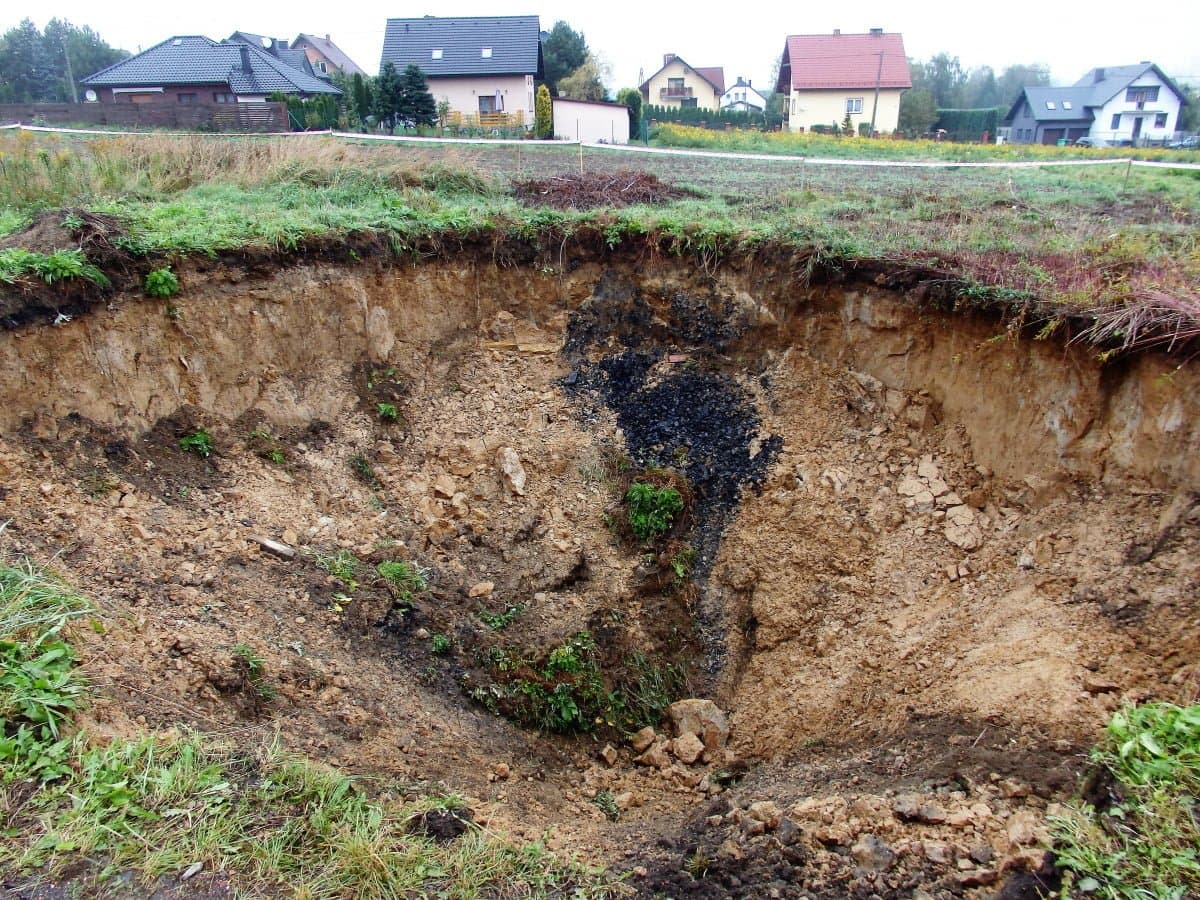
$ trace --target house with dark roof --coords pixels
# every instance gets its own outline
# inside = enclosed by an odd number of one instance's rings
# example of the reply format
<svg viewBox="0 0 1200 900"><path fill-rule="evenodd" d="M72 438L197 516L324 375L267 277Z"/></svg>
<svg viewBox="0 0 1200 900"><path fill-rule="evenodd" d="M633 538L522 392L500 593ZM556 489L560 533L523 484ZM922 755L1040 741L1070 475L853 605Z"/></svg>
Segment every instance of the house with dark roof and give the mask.
<svg viewBox="0 0 1200 900"><path fill-rule="evenodd" d="M273 93L306 97L322 94L340 95L341 91L327 81L290 65L264 47L245 40L215 41L203 36L175 36L144 51L86 77L82 81L101 103L223 104L266 100Z"/></svg>
<svg viewBox="0 0 1200 900"><path fill-rule="evenodd" d="M1005 121L1010 125L1010 141L1022 143L1054 144L1060 141L1074 143L1083 137L1096 146L1153 143L1170 139L1177 129L1180 109L1187 101L1178 86L1150 61L1132 65L1093 68L1074 85L1065 87L1026 87L1013 105Z"/></svg>
<svg viewBox="0 0 1200 900"><path fill-rule="evenodd" d="M786 38L776 90L789 98L785 108L785 128L796 133L818 126L840 127L848 114L853 125L873 126L875 133L888 133L897 129L901 94L912 86L902 35L885 32L880 27L863 34L844 34L837 30L830 34L791 35Z"/></svg>
<svg viewBox="0 0 1200 900"><path fill-rule="evenodd" d="M320 77L311 65L306 54L301 50L293 50L286 40L245 32L238 31L226 39L226 43L245 43L263 50L282 62L290 66L315 77Z"/></svg>
<svg viewBox="0 0 1200 900"><path fill-rule="evenodd" d="M693 67L675 53L665 53L663 59L663 65L639 87L645 103L674 108L694 108L718 111L725 91L723 67Z"/></svg>
<svg viewBox="0 0 1200 900"><path fill-rule="evenodd" d="M721 98L720 108L741 112L762 112L766 106L766 99L758 90L754 88L752 82L738 75L736 82L727 88Z"/></svg>
<svg viewBox="0 0 1200 900"><path fill-rule="evenodd" d="M427 17L410 19L400 18L388 19L381 58L380 69L390 61L400 73L410 64L416 64L425 74L430 92L438 103L447 103L452 114L465 115L495 125L533 125L535 113L535 81L543 77L540 24L537 16L479 17Z"/></svg>
<svg viewBox="0 0 1200 900"><path fill-rule="evenodd" d="M365 76L367 74L333 42L329 34L322 36L301 33L291 43L291 49L303 51L316 74L324 76L340 73L349 76L356 74Z"/></svg>

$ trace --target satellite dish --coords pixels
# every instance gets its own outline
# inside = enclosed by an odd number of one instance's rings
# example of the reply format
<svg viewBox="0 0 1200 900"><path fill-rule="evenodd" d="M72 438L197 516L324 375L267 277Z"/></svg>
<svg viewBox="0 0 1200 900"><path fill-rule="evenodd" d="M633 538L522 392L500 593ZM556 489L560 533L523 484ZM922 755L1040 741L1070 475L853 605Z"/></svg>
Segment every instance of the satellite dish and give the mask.
<svg viewBox="0 0 1200 900"><path fill-rule="evenodd" d="M272 49L274 45L274 39L269 37L261 37L260 42L261 46L265 49Z"/></svg>
<svg viewBox="0 0 1200 900"><path fill-rule="evenodd" d="M84 97L86 102L96 102L98 98L97 93L93 90L89 89L85 91Z"/></svg>

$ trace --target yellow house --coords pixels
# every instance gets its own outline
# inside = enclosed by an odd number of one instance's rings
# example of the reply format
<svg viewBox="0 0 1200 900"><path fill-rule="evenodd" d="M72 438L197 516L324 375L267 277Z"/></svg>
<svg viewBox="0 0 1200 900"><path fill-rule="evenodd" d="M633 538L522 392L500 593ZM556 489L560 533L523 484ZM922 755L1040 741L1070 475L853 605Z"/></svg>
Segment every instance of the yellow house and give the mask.
<svg viewBox="0 0 1200 900"><path fill-rule="evenodd" d="M640 86L644 103L662 106L680 108L695 108L719 111L721 98L725 91L723 67L693 67L674 54L669 53L664 55L663 67Z"/></svg>
<svg viewBox="0 0 1200 900"><path fill-rule="evenodd" d="M878 27L865 34L843 34L837 30L830 34L788 36L783 53L777 90L789 97L784 113L786 130L797 132L811 131L814 126L841 127L848 113L856 134L873 126L875 134L894 132L898 126L901 93L912 86L901 34L886 34Z"/></svg>

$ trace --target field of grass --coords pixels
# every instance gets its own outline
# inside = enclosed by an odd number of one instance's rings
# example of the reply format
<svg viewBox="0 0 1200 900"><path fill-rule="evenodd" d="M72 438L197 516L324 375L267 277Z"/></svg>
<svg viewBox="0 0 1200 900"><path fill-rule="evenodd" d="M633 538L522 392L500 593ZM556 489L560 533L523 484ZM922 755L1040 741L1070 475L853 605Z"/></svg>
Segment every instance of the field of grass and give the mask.
<svg viewBox="0 0 1200 900"><path fill-rule="evenodd" d="M448 897L569 895L583 897L609 895L611 883L599 872L549 854L539 844L513 845L472 824L456 840L437 840L420 828L425 814L445 815L463 807L462 800L443 789L358 780L284 752L276 745L229 747L197 734L153 734L95 742L73 726L74 711L86 702L89 690L76 665L69 634L72 621L88 616L89 604L66 585L24 559L0 565L0 881L34 891L43 880L68 881L79 896L100 894L99 885L116 876L130 877L150 895L156 885L174 885L180 876L225 879L243 896L361 897L368 898L438 895Z"/></svg>
<svg viewBox="0 0 1200 900"><path fill-rule="evenodd" d="M665 124L657 127L654 143L662 147L691 148L735 152L783 154L827 158L949 161L953 162L1086 160L1132 158L1151 161L1200 162L1200 155L1187 150L1121 147L1089 148L1048 146L1032 144L991 144L939 142L929 140L869 139L808 133L768 132L739 130L719 131L677 124Z"/></svg>
<svg viewBox="0 0 1200 900"><path fill-rule="evenodd" d="M865 261L929 270L945 281L961 282L963 301L1041 302L1043 309L1119 311L1132 303L1162 308L1191 322L1200 318L1200 249L1195 226L1200 210L1200 171L1100 166L1064 169L927 169L806 165L793 160L729 160L605 149L587 151L582 164L588 173L639 169L691 190L694 196L656 205L569 212L530 208L515 201L509 188L517 180L579 171L578 148L539 144L447 146L354 143L319 135L291 138L141 136L85 139L23 133L0 136L0 232L17 230L41 208L79 207L115 215L126 227L120 245L132 253L157 256L259 247L289 252L311 240L367 231L381 233L398 253L449 238L512 237L536 243L541 235L560 244L572 234L598 230L613 248L630 241L717 264L724 255L775 246L809 252L831 266L853 266ZM858 141L871 149L891 143Z"/></svg>

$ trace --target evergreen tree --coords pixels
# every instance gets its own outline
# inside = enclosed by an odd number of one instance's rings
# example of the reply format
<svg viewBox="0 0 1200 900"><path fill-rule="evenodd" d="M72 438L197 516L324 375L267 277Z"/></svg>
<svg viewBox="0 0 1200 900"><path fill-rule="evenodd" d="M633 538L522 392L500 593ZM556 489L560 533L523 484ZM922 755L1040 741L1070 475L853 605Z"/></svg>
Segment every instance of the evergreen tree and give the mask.
<svg viewBox="0 0 1200 900"><path fill-rule="evenodd" d="M554 95L558 94L558 82L584 64L588 54L588 49L583 34L575 31L564 21L558 20L542 44L544 80Z"/></svg>
<svg viewBox="0 0 1200 900"><path fill-rule="evenodd" d="M372 98L369 80L360 73L356 72L352 77L350 89L350 95L354 111L363 123L372 112Z"/></svg>
<svg viewBox="0 0 1200 900"><path fill-rule="evenodd" d="M383 66L380 74L375 80L375 87L373 99L373 109L376 117L389 133L394 130L400 111L400 106L403 89L402 81L393 63L389 62Z"/></svg>
<svg viewBox="0 0 1200 900"><path fill-rule="evenodd" d="M552 119L553 111L552 100L547 85L543 84L537 88L535 106L535 136L539 139L550 139L553 135L553 123Z"/></svg>
<svg viewBox="0 0 1200 900"><path fill-rule="evenodd" d="M424 72L415 64L409 64L400 80L400 96L398 110L398 118L406 127L415 126L433 126L437 120L437 108L436 103L428 87Z"/></svg>
<svg viewBox="0 0 1200 900"><path fill-rule="evenodd" d="M53 61L47 53L42 34L30 19L24 19L17 27L9 30L0 43L0 99L18 103L51 101L55 99L55 75Z"/></svg>
<svg viewBox="0 0 1200 900"><path fill-rule="evenodd" d="M617 102L627 106L630 126L630 140L640 139L641 133L642 107L643 99L639 90L635 88L622 88L617 95Z"/></svg>

